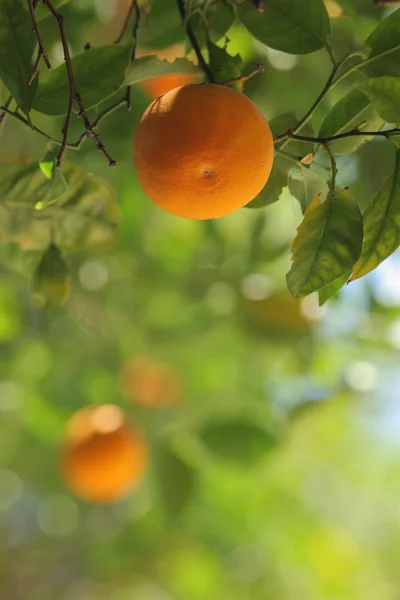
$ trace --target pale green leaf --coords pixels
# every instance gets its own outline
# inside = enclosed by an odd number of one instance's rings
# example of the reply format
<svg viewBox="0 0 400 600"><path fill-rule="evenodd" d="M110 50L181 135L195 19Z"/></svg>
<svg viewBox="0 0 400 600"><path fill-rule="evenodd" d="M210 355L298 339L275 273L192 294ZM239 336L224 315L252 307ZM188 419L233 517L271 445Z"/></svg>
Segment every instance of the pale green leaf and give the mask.
<svg viewBox="0 0 400 600"><path fill-rule="evenodd" d="M397 249L400 244L400 149L396 153L396 159L394 172L385 182L381 189L370 201L363 216L364 230L364 237L361 255L354 267L351 281L358 279L373 270Z"/></svg>
<svg viewBox="0 0 400 600"><path fill-rule="evenodd" d="M369 80L360 86L363 91L369 98L381 118L390 123L400 123L400 79L394 77L384 76L382 77L374 78Z"/></svg>
<svg viewBox="0 0 400 600"><path fill-rule="evenodd" d="M292 243L292 266L287 276L288 289L294 298L305 296L330 284L350 271L360 256L363 232L362 219L358 206L347 188L331 197L329 193L327 198L322 204L318 195L305 212L304 218Z"/></svg>
<svg viewBox="0 0 400 600"><path fill-rule="evenodd" d="M291 193L298 201L300 204L303 214L311 203L314 198L319 194L324 198L328 192L328 186L323 177L314 171L299 164L297 167L292 168L289 173L288 186Z"/></svg>
<svg viewBox="0 0 400 600"><path fill-rule="evenodd" d="M261 458L273 448L276 446L276 438L269 432L259 426L241 421L232 421L225 423L218 423L206 426L200 433L200 437L202 441L216 457L223 460L232 461L244 464L253 464L254 461Z"/></svg>
<svg viewBox="0 0 400 600"><path fill-rule="evenodd" d="M340 289L346 284L351 274L351 269L347 273L340 277L336 280L324 287L318 291L319 302L319 306L323 305L330 299L337 294Z"/></svg>
<svg viewBox="0 0 400 600"><path fill-rule="evenodd" d="M366 44L372 49L364 67L373 75L391 75L396 76L400 75L400 8L387 16L372 33L366 41Z"/></svg>
<svg viewBox="0 0 400 600"><path fill-rule="evenodd" d="M198 67L186 58L179 58L172 62L165 60L159 60L156 56L150 56L142 57L135 60L129 67L126 73L124 84L129 86L134 85L148 79L165 75L180 74L184 73L196 75L200 72Z"/></svg>
<svg viewBox="0 0 400 600"><path fill-rule="evenodd" d="M259 194L248 204L247 204L245 208L261 208L277 201L279 198L283 188L288 184L288 173L294 163L281 155L275 155L274 162L270 176L266 184Z"/></svg>

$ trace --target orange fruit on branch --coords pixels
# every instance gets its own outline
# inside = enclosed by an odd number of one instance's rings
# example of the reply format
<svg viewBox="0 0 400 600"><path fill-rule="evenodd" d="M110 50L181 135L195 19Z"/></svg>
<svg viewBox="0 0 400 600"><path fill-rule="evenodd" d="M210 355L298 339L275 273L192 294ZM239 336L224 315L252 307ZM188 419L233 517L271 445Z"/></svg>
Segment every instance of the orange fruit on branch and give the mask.
<svg viewBox="0 0 400 600"><path fill-rule="evenodd" d="M250 99L233 89L217 84L196 84L176 88L156 99L145 111L136 130L133 145L133 161L138 179L144 191L157 206L174 215L192 219L210 219L228 215L253 200L266 184L272 168L274 153L273 137L266 119Z"/></svg>
<svg viewBox="0 0 400 600"><path fill-rule="evenodd" d="M126 423L124 414L118 406L110 405L88 406L76 412L67 424L65 441L62 456L62 472L64 480L73 492L83 499L93 502L99 503L115 501L128 493L130 489L140 481L144 473L147 463L148 449L147 444L139 431L130 429Z"/></svg>

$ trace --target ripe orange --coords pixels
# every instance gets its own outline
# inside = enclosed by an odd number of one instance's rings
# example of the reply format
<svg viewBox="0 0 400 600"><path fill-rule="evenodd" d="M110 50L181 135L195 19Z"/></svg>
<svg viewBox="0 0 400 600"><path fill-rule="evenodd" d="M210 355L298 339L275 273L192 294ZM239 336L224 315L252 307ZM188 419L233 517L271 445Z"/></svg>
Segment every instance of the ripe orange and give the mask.
<svg viewBox="0 0 400 600"><path fill-rule="evenodd" d="M119 378L120 386L125 396L131 401L140 403L153 408L164 408L175 404L181 401L183 394L181 378L172 365L157 362L149 357L143 356L138 356L126 362L122 367L119 374Z"/></svg>
<svg viewBox="0 0 400 600"><path fill-rule="evenodd" d="M138 483L142 477L147 463L148 447L142 435L137 431L131 430L126 424L124 415L119 407L110 404L105 405L85 407L74 414L67 425L62 458L62 474L68 486L80 497L91 502L111 502L120 498L126 494L132 486Z"/></svg>
<svg viewBox="0 0 400 600"><path fill-rule="evenodd" d="M166 75L155 77L144 81L139 85L147 94L150 98L155 99L173 89L180 86L184 86L193 83L193 75L183 73L181 74Z"/></svg>
<svg viewBox="0 0 400 600"><path fill-rule="evenodd" d="M244 206L257 196L268 180L272 167L274 152L273 136L266 120L260 111L247 97L233 89L217 84L197 84L176 88L157 99L145 111L135 133L133 145L133 159L138 179L149 198L162 209L177 216L195 219L210 219L224 216Z"/></svg>

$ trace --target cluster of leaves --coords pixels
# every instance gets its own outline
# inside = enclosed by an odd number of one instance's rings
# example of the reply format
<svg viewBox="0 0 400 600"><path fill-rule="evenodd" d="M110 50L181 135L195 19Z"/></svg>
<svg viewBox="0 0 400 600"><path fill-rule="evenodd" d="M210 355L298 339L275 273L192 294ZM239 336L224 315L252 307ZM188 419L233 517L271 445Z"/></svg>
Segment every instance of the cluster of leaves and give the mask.
<svg viewBox="0 0 400 600"><path fill-rule="evenodd" d="M153 1L146 12L146 18L151 25L141 30L143 44L156 48L172 41L187 41L187 56L173 62L163 61L154 56L135 58L132 50L138 40L96 47L75 54L71 63L76 87L87 110L96 109L105 102L108 107L97 115L94 125L125 102L125 89L155 76L179 73L199 74L202 69L209 80L219 83L230 81L233 86L241 89L244 67L240 55L230 55L226 35L237 19L261 45L290 54L306 54L325 49L333 62L334 70L325 88L305 117L299 122L294 114L286 113L271 120L272 132L278 137L276 158L270 179L261 193L248 208L261 208L277 200L286 185L301 204L304 218L293 244L293 264L287 279L289 290L295 298L319 290L322 303L346 282L366 275L399 246L398 149L393 174L370 203L363 216L349 191L335 190L334 161L331 175L317 160L330 142L333 154L346 154L354 151L375 133L391 139L395 146L396 126L400 121L400 10L392 11L366 40L364 48L338 62L332 49L330 16L344 15L338 4L321 0L272 0L266 3L226 0L178 0L175 12L171 10L171 2ZM15 109L0 114L18 120L59 145L63 142L48 136L33 123L34 112L55 117L66 114L71 92L69 78L64 64L52 69L46 78L43 71L29 84L37 41L27 6L23 0L2 0L0 7L0 78L10 93ZM19 193L15 203L17 183L29 180L30 229L43 228L35 223L38 209L48 217L54 231L59 227L55 214L70 208L72 195L75 206L96 203L95 214L104 214L102 207L108 203L110 191L105 182L96 180L97 196L88 191L81 172L79 184L70 189L71 167L65 163L61 172L52 167L47 171L48 181L38 181L43 177L38 162L13 172L10 186L5 175L0 206L5 207L15 222L15 214L25 202ZM317 132L312 129L313 112L332 89L354 72L362 79L329 110ZM70 241L81 242L82 227L70 227ZM49 13L40 6L36 12L39 26L48 21ZM68 147L79 148L87 135L83 134L75 143L68 140ZM5 239L13 237L11 225ZM64 0L53 3L56 7L65 4ZM385 133L386 123L393 127ZM197 60L192 60L194 48Z"/></svg>

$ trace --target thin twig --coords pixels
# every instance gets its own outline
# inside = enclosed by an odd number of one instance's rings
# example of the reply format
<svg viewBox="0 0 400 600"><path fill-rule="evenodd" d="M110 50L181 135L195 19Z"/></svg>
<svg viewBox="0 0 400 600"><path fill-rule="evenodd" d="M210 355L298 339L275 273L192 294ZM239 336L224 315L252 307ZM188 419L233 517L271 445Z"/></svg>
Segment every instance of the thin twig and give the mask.
<svg viewBox="0 0 400 600"><path fill-rule="evenodd" d="M132 14L136 3L134 0L131 0L131 3L126 16L123 23L120 33L117 38L114 42L114 44L119 44L121 41L126 31Z"/></svg>
<svg viewBox="0 0 400 600"><path fill-rule="evenodd" d="M34 0L28 0L28 4L34 30L35 31L38 43L38 52L37 56L28 84L31 85L35 78L38 72L40 63L42 59L43 59L48 69L50 69L51 65L49 60L45 49L43 44L43 40L41 34L36 17L36 12L37 2L34 6Z"/></svg>
<svg viewBox="0 0 400 600"><path fill-rule="evenodd" d="M116 163L106 151L104 146L90 124L83 102L77 90L70 55L66 34L64 20L63 16L56 10L50 0L42 0L56 20L58 24L62 43L69 85L69 101L64 125L62 130L63 136L60 150L56 162L57 169L61 165L65 151L68 145L68 137L72 114L73 104L77 103L79 107L79 114L83 119L85 126L87 137L91 137L99 150L108 160L110 166L114 166Z"/></svg>
<svg viewBox="0 0 400 600"><path fill-rule="evenodd" d="M192 45L194 51L196 55L200 66L209 82L212 83L214 82L214 78L209 66L206 62L203 56L192 28L190 24L190 19L187 18L186 10L184 0L177 0L177 3L183 25L185 26L186 33Z"/></svg>
<svg viewBox="0 0 400 600"><path fill-rule="evenodd" d="M329 156L330 161L331 165L331 179L329 187L330 193L330 197L332 198L334 194L335 190L336 182L336 178L338 170L337 167L335 157L329 145L329 143L324 143L323 145Z"/></svg>
<svg viewBox="0 0 400 600"><path fill-rule="evenodd" d="M137 0L132 0L132 8L135 14L134 22L132 31L133 43L132 51L131 56L131 64L135 60L138 43L138 38L139 30L141 19L141 12ZM127 107L129 111L131 108L131 86L127 86L126 97Z"/></svg>
<svg viewBox="0 0 400 600"><path fill-rule="evenodd" d="M282 134L274 137L274 142L279 142L287 139L291 139L299 141L320 144L324 145L343 138L359 136L373 136L371 137L380 136L389 139L390 137L400 135L400 128L397 127L392 129L379 131L361 131L358 129L354 129L350 131L327 137L315 137L299 135L290 130L289 130Z"/></svg>
<svg viewBox="0 0 400 600"><path fill-rule="evenodd" d="M5 105L0 107L0 134L2 130L2 127L6 118L8 110L14 98L10 95L5 104Z"/></svg>
<svg viewBox="0 0 400 600"><path fill-rule="evenodd" d="M264 65L260 64L256 66L256 67L250 74L246 75L242 75L232 79L222 82L222 85L230 85L237 82L244 82L248 80L254 76L259 73L264 72Z"/></svg>

